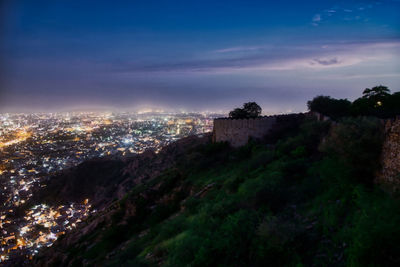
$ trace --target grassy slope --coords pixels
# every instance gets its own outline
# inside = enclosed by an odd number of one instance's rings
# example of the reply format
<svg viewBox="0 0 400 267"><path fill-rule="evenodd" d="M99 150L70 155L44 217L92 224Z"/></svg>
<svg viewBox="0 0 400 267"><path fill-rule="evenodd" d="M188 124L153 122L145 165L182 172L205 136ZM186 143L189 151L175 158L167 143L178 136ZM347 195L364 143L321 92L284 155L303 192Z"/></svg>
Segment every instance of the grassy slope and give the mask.
<svg viewBox="0 0 400 267"><path fill-rule="evenodd" d="M152 266L160 263L166 266L280 266L345 265L349 266L398 265L400 261L400 215L399 202L382 192L370 182L377 167L381 139L378 122L374 120L352 120L346 121L330 130L328 123L307 122L299 129L284 137L273 146L260 143L250 143L244 147L234 150L224 143L204 145L190 151L175 166L156 178L136 187L121 201L112 216L93 231L84 236L74 245L66 248L69 262L78 266L83 263L117 266Z"/></svg>

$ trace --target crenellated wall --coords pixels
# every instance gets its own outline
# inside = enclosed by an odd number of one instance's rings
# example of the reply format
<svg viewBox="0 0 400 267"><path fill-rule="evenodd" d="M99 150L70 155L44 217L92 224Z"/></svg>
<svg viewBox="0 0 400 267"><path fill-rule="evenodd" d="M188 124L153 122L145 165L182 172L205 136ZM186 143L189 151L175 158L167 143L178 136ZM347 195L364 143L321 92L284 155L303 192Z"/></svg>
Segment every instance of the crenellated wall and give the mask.
<svg viewBox="0 0 400 267"><path fill-rule="evenodd" d="M385 139L383 145L381 157L381 162L382 168L376 179L377 183L381 184L390 191L395 192L400 192L400 117L395 120L390 120L386 121L385 128Z"/></svg>
<svg viewBox="0 0 400 267"><path fill-rule="evenodd" d="M250 137L255 138L262 138L272 129L275 124L277 120L277 116L266 116L262 117L253 119L238 119L222 118L214 120L213 141L215 142L228 141L233 147L237 147L245 145L248 141Z"/></svg>

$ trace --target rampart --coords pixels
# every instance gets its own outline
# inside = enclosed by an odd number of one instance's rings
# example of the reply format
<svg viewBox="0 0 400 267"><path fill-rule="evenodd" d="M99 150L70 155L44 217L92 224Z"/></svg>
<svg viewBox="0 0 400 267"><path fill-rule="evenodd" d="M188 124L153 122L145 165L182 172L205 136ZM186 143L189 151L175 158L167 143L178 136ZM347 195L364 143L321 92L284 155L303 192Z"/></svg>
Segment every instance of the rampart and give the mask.
<svg viewBox="0 0 400 267"><path fill-rule="evenodd" d="M299 116L299 114L290 114L288 115L282 115L266 116L257 118L243 119L220 118L214 120L213 139L214 142L218 142L225 141L229 142L233 147L239 147L245 145L248 141L250 137L256 139L261 139L265 136L284 121L286 121L286 118L293 118L293 116Z"/></svg>

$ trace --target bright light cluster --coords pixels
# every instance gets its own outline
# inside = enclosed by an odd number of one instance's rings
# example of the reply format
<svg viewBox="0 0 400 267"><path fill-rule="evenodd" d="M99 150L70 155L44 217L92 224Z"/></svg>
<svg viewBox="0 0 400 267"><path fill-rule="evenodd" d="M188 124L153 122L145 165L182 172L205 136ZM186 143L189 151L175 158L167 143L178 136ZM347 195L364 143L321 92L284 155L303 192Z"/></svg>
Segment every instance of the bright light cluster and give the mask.
<svg viewBox="0 0 400 267"><path fill-rule="evenodd" d="M73 229L83 220L89 216L91 206L87 198L82 204L74 204L51 207L45 204L36 205L27 211L22 222L16 232L7 233L7 231L3 230L3 234L8 234L8 236L2 238L1 245L0 262L5 261L10 258L10 254L14 255L17 254L23 255L29 259L33 256L38 253L40 248L45 247L49 247L56 241L58 237ZM4 214L1 218L0 228L3 228L3 224L12 223L8 220L6 220L6 216Z"/></svg>
<svg viewBox="0 0 400 267"><path fill-rule="evenodd" d="M29 258L37 253L42 248L50 245L63 233L74 227L90 213L90 204L79 204L51 207L42 204L32 207L26 206L32 199L34 192L46 186L46 181L61 171L74 166L88 159L96 157L124 157L143 152L148 149L152 149L157 153L166 145L176 140L189 135L196 135L211 131L214 117L209 114L180 113L176 114L166 113L114 113L77 112L71 113L9 114L0 114L0 200L0 262L23 257ZM27 213L21 216L21 209Z"/></svg>

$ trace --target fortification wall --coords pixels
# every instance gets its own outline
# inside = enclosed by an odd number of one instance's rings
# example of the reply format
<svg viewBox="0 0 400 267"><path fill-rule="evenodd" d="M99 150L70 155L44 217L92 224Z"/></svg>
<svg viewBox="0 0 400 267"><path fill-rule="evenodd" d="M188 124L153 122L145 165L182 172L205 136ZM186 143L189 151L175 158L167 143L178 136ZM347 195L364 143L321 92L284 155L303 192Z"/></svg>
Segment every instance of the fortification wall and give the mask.
<svg viewBox="0 0 400 267"><path fill-rule="evenodd" d="M381 157L381 162L382 168L375 181L381 184L390 191L395 192L400 192L400 117L395 120L390 120L386 121L385 128L385 139L383 145Z"/></svg>
<svg viewBox="0 0 400 267"><path fill-rule="evenodd" d="M230 143L233 147L237 147L245 145L248 141L250 137L255 138L262 138L272 129L275 124L277 120L277 116L268 116L252 119L232 119L228 118L216 119L214 120L213 141L216 142L226 141Z"/></svg>

